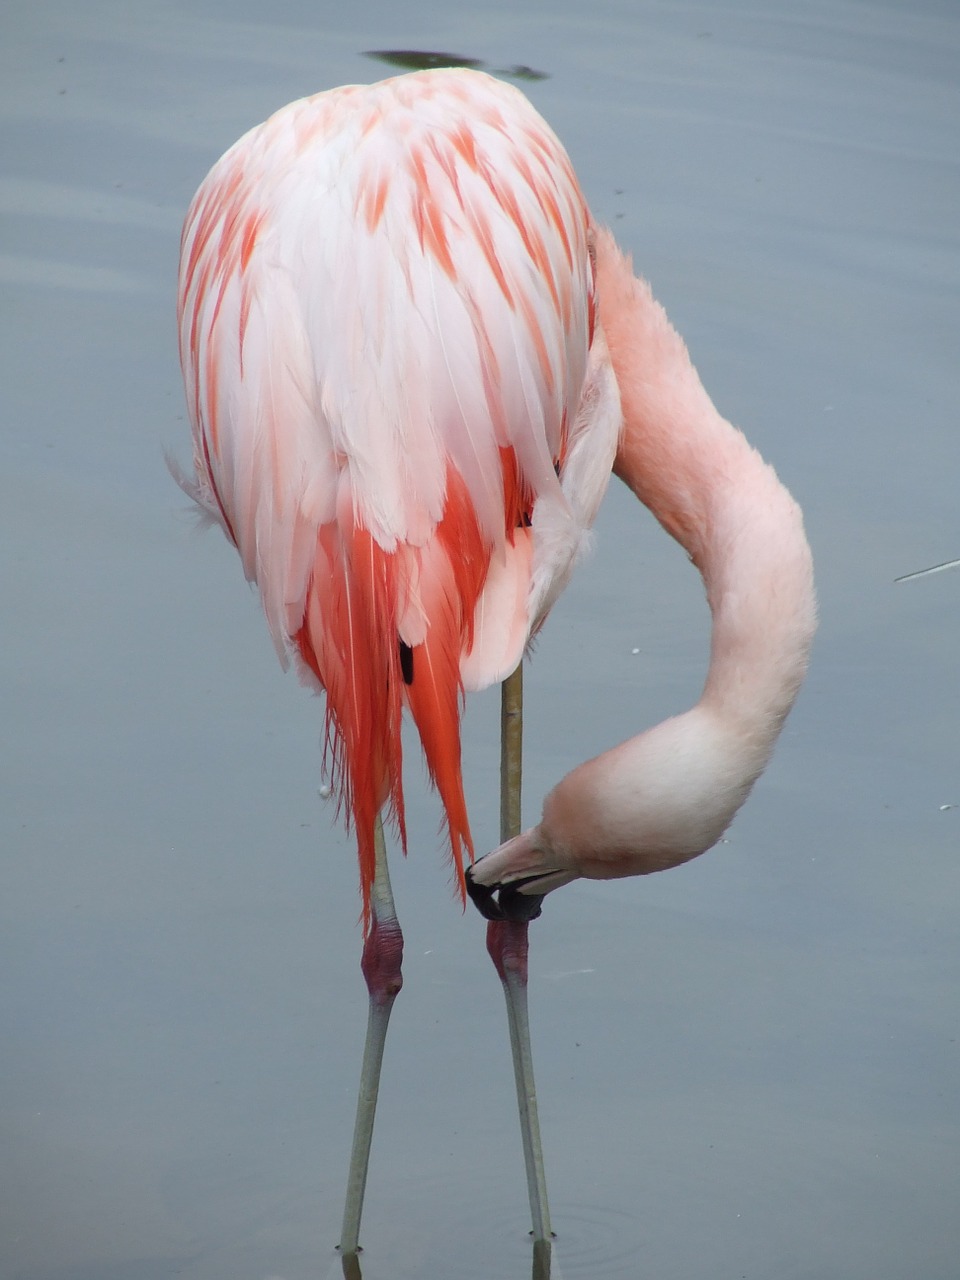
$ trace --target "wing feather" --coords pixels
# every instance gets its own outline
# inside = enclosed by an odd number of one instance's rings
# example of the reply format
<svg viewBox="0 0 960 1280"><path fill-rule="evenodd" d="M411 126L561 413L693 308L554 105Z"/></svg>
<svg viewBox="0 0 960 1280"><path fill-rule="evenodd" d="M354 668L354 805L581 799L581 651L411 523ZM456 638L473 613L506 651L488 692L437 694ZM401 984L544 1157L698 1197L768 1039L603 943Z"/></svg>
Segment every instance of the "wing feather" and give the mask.
<svg viewBox="0 0 960 1280"><path fill-rule="evenodd" d="M397 728L401 701L412 707L447 814L456 865L470 845L460 784L442 761L458 731L461 687L486 684L513 669L557 582L568 573L609 473L618 420L608 388L595 498L571 500L562 476L570 451L587 429L580 402L599 374L587 375L594 313L588 213L562 146L520 92L479 73L456 71L404 76L369 87L348 87L292 104L246 135L213 167L188 212L181 248L180 309L181 355L195 440L196 494L238 546L248 578L258 583L277 651L328 690L328 735L363 847L375 807L391 799L403 825ZM413 649L414 689L404 691L397 642ZM356 687L363 678L383 692L364 703ZM361 787L362 753L376 763ZM360 636L371 625L384 633L375 639Z"/></svg>

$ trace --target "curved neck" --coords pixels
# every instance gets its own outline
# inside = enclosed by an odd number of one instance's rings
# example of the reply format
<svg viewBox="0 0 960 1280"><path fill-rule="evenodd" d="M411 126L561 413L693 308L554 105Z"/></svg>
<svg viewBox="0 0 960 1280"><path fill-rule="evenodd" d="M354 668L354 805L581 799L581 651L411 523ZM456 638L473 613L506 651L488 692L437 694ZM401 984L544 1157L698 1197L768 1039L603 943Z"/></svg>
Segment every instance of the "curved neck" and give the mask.
<svg viewBox="0 0 960 1280"><path fill-rule="evenodd" d="M744 768L755 776L762 770L803 678L816 621L812 566L800 509L769 467L739 432L721 417L705 392L684 345L645 283L637 279L607 232L596 236L600 316L620 389L624 424L614 471L689 554L703 577L713 621L710 666L699 706L713 711L748 750Z"/></svg>

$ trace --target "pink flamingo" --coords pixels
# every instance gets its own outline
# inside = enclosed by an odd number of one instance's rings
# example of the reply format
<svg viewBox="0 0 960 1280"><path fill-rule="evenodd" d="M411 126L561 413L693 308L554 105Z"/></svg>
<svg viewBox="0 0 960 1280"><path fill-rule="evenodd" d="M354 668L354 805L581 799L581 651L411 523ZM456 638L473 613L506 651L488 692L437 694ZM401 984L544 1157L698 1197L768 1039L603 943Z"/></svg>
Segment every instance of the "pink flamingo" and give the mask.
<svg viewBox="0 0 960 1280"><path fill-rule="evenodd" d="M609 878L661 871L699 855L719 839L765 766L803 677L816 620L811 561L799 509L770 468L709 401L677 333L607 231L595 226L561 143L520 92L479 72L440 69L331 91L289 105L240 139L215 165L192 202L183 230L179 290L180 351L194 438L194 495L238 548L248 580L257 582L279 657L326 694L326 760L358 847L370 1010L341 1248L355 1255L386 1026L401 979L402 938L390 889L380 814L391 817L405 848L400 726L403 708L413 716L444 812L455 879L490 919L487 942L507 991L535 1240L550 1236L526 1019L526 929L546 893L579 877ZM712 616L710 669L697 705L576 768L546 797L541 822L475 863L461 779L459 721L463 693L511 676L577 561L612 468L686 550L702 575ZM508 828L518 831L516 794L506 802Z"/></svg>

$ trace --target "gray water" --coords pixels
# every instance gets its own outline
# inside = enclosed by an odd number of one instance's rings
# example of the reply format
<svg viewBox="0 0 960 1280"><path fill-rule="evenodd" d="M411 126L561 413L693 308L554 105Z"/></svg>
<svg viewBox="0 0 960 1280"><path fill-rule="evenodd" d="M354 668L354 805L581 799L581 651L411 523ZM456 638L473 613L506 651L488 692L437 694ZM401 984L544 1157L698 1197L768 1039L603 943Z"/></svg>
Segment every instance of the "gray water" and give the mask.
<svg viewBox="0 0 960 1280"><path fill-rule="evenodd" d="M335 1252L365 1011L354 852L319 795L322 706L279 670L257 603L221 535L198 532L164 466L163 447L189 457L172 317L179 225L192 191L222 149L281 103L324 87L386 74L363 50L430 47L549 73L524 87L567 144L596 215L610 223L683 332L712 397L773 462L806 509L824 619L810 676L773 763L723 845L689 866L647 881L575 885L552 897L534 928L531 991L540 1102L557 1243L554 1280L955 1280L959 1266L958 902L960 898L960 570L894 585L895 576L960 555L958 393L960 12L950 3L597 3L351 6L298 2L171 5L137 0L9 0L0 21L0 282L0 485L4 798L0 815L0 1275L16 1280L302 1280L339 1273ZM483 923L452 902L438 834L439 806L412 765L408 789L411 858L393 872L407 942L406 983L392 1025L365 1217L364 1280L506 1280L530 1274L526 1200L499 986L483 952ZM697 573L619 486L604 504L593 558L556 608L527 673L526 818L572 764L694 701L706 662L708 620ZM464 727L468 793L478 846L496 843L497 700L474 698Z"/></svg>

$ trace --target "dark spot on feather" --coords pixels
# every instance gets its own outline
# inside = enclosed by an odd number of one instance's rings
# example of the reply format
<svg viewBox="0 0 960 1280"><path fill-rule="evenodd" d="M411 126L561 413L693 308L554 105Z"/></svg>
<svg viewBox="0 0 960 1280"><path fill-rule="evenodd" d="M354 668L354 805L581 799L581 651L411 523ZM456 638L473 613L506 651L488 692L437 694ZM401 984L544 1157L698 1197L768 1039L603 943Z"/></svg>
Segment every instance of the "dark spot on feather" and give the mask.
<svg viewBox="0 0 960 1280"><path fill-rule="evenodd" d="M413 649L400 638L398 642L399 647L400 667L403 680L406 685L412 685L414 676Z"/></svg>

